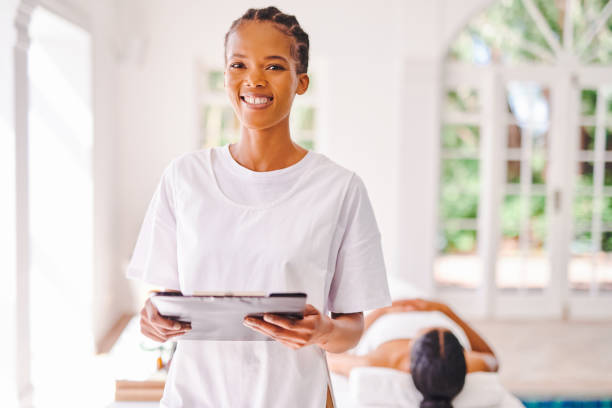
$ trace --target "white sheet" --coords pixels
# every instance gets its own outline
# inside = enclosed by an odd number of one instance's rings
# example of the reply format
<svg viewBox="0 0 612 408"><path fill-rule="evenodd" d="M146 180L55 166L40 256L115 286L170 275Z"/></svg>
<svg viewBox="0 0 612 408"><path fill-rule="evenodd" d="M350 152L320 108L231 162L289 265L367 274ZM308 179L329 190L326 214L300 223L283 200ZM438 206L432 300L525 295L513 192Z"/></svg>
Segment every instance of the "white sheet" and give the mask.
<svg viewBox="0 0 612 408"><path fill-rule="evenodd" d="M335 396L336 408L371 408L375 407L396 408L418 408L422 396L414 386L410 374L391 369L375 367L364 367L353 370L349 379L333 372L331 378ZM496 373L471 373L466 378L466 386L453 402L454 408L524 408L520 401L503 388Z"/></svg>

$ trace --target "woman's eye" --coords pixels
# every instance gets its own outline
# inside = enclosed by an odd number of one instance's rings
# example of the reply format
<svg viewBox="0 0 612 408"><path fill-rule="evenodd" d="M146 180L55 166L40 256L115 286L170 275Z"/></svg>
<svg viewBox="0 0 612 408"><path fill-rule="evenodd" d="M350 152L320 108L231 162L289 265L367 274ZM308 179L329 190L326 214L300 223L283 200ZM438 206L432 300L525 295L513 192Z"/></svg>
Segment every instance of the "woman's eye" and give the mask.
<svg viewBox="0 0 612 408"><path fill-rule="evenodd" d="M230 68L242 68L243 66L243 64L241 63L231 63L230 66Z"/></svg>
<svg viewBox="0 0 612 408"><path fill-rule="evenodd" d="M266 68L269 70L284 70L285 68L283 66L279 65L271 65Z"/></svg>

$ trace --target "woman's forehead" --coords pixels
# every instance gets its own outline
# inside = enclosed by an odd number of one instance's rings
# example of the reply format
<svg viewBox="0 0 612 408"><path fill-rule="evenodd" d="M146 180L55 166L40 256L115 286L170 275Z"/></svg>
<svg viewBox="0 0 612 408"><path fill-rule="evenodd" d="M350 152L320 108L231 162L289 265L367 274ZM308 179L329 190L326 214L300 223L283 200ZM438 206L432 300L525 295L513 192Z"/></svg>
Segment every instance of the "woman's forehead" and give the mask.
<svg viewBox="0 0 612 408"><path fill-rule="evenodd" d="M229 58L233 55L241 55L245 57L267 57L272 55L283 56L289 60L291 56L291 47L293 44L293 39L284 33L272 23L266 22L253 22L250 21L241 23L236 30L229 35L226 52Z"/></svg>

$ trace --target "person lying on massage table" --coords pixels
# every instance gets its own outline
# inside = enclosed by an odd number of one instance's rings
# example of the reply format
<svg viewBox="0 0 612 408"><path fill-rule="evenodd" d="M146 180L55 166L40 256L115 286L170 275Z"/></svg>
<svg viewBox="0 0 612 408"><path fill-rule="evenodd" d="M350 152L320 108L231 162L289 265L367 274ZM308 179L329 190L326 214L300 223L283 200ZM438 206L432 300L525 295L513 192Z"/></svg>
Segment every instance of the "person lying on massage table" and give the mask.
<svg viewBox="0 0 612 408"><path fill-rule="evenodd" d="M436 400L443 399L449 402L463 389L466 373L477 372L496 372L499 366L498 361L492 349L481 336L445 304L421 299L394 300L392 305L373 311L365 317L365 330L359 344L349 352L337 354L327 353L329 367L331 371L348 377L352 368L370 366L390 368L410 373L416 387L426 399L430 397Z"/></svg>

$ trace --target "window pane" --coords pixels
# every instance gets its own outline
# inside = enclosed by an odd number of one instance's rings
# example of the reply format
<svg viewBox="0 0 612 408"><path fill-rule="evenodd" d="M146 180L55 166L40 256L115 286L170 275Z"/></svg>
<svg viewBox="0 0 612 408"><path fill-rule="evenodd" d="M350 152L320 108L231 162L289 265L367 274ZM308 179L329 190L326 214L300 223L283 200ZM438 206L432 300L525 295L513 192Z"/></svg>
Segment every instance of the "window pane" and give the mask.
<svg viewBox="0 0 612 408"><path fill-rule="evenodd" d="M520 288L535 289L541 289L547 287L550 281L550 264L547 258L546 253L542 251L532 250L523 255L517 252L506 254L500 254L497 261L497 266L496 283L498 288L503 289L516 289Z"/></svg>
<svg viewBox="0 0 612 408"><path fill-rule="evenodd" d="M506 195L502 207L502 237L498 259L496 275L497 284L499 288L541 288L547 286L550 278L550 271L546 248L547 229L546 208L546 196L540 196L524 197L519 195Z"/></svg>
<svg viewBox="0 0 612 408"><path fill-rule="evenodd" d="M468 288L475 288L480 284L482 277L482 268L481 261L477 253L477 234L475 230L470 230L453 228L446 225L441 231L439 235L439 254L436 258L434 265L434 276L437 284L443 286L456 286Z"/></svg>
<svg viewBox="0 0 612 408"><path fill-rule="evenodd" d="M532 156L532 184L546 184L547 166L546 157L545 153L541 152L535 152Z"/></svg>
<svg viewBox="0 0 612 408"><path fill-rule="evenodd" d="M521 146L521 129L518 125L514 124L513 124L508 125L507 143L507 147L510 148L520 148Z"/></svg>
<svg viewBox="0 0 612 408"><path fill-rule="evenodd" d="M474 150L474 154L477 155L478 153L479 140L480 136L478 126L468 125L447 125L449 124L443 126L442 135L442 147L445 149L467 149Z"/></svg>
<svg viewBox="0 0 612 408"><path fill-rule="evenodd" d="M446 109L449 111L468 113L477 113L480 109L478 94L478 90L467 87L459 87L455 89L447 91L446 100Z"/></svg>
<svg viewBox="0 0 612 408"><path fill-rule="evenodd" d="M581 93L581 111L582 115L588 116L595 115L597 99L597 90L593 89L583 89Z"/></svg>
<svg viewBox="0 0 612 408"><path fill-rule="evenodd" d="M224 92L224 76L223 71L209 71L208 76L208 87L210 91Z"/></svg>
<svg viewBox="0 0 612 408"><path fill-rule="evenodd" d="M593 206L593 200L591 196L576 196L574 200L574 218L577 223L584 224L588 225L590 229L590 224L592 220Z"/></svg>
<svg viewBox="0 0 612 408"><path fill-rule="evenodd" d="M210 147L223 145L238 140L239 132L239 123L235 116L232 108L228 106L210 105L203 106L202 123L202 132L203 138L202 143L203 147Z"/></svg>
<svg viewBox="0 0 612 408"><path fill-rule="evenodd" d="M442 253L474 253L476 250L476 230L461 230L446 228L443 231L443 235L440 248Z"/></svg>
<svg viewBox="0 0 612 408"><path fill-rule="evenodd" d="M520 196L516 195L506 195L502 207L502 232L504 245L510 245L513 247L517 246L510 242L518 241L521 216L521 205Z"/></svg>
<svg viewBox="0 0 612 408"><path fill-rule="evenodd" d="M440 210L442 219L471 218L476 218L478 210L478 195L464 192L461 187L453 184L445 184L442 189L441 200L441 206Z"/></svg>
<svg viewBox="0 0 612 408"><path fill-rule="evenodd" d="M580 140L579 145L581 150L590 151L594 150L595 142L595 126L580 126Z"/></svg>
<svg viewBox="0 0 612 408"><path fill-rule="evenodd" d="M604 185L607 186L612 186L612 162L607 162L605 163L604 172Z"/></svg>
<svg viewBox="0 0 612 408"><path fill-rule="evenodd" d="M300 130L305 130L310 131L314 130L315 112L314 107L310 106L298 106L294 108L291 117L295 125L295 129Z"/></svg>
<svg viewBox="0 0 612 408"><path fill-rule="evenodd" d="M593 183L593 162L578 162L578 173L576 181L576 186L579 188L587 188L592 189Z"/></svg>
<svg viewBox="0 0 612 408"><path fill-rule="evenodd" d="M576 233L570 247L571 253L571 257L568 268L569 285L572 290L588 290L590 287L593 271L593 264L592 260L593 246L592 244L591 231Z"/></svg>
<svg viewBox="0 0 612 408"><path fill-rule="evenodd" d="M546 196L532 196L530 199L530 221L529 225L530 243L530 247L533 248L544 249L546 241L547 235L546 203Z"/></svg>
<svg viewBox="0 0 612 408"><path fill-rule="evenodd" d="M603 198L602 213L602 221L605 223L612 223L612 197L605 197Z"/></svg>
<svg viewBox="0 0 612 408"><path fill-rule="evenodd" d="M507 183L513 184L518 183L520 183L520 176L521 162L519 161L508 161L507 164L506 179Z"/></svg>

